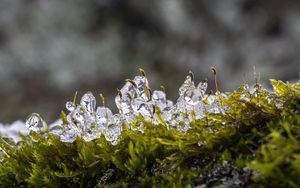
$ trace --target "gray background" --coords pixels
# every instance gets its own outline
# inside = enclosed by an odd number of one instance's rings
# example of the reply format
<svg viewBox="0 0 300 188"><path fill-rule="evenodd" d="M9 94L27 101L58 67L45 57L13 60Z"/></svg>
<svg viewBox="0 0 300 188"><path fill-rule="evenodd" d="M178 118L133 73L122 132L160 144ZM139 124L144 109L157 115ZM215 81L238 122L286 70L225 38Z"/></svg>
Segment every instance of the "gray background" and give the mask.
<svg viewBox="0 0 300 188"><path fill-rule="evenodd" d="M174 100L178 94L177 90L184 79L188 70L193 69L197 82L207 77L212 81L210 66L215 66L218 71L221 91L229 91L234 89L243 82L245 76L249 83L253 83L253 65L260 72L262 84L268 85L268 79L295 80L299 79L300 41L300 1L284 0L193 0L155 0L151 1L131 0L127 1L121 0L26 0L22 1L12 0L0 0L0 122L11 122L17 119L24 119L32 112L39 112L49 123L57 118L64 107L65 101L71 99L77 89L80 97L85 91L91 90L96 93L102 92L106 97L109 106L114 109L114 99L117 87L121 87L125 78L131 78L138 73L138 67L144 68L149 78L151 87L155 89L161 85L165 85L169 98Z"/></svg>

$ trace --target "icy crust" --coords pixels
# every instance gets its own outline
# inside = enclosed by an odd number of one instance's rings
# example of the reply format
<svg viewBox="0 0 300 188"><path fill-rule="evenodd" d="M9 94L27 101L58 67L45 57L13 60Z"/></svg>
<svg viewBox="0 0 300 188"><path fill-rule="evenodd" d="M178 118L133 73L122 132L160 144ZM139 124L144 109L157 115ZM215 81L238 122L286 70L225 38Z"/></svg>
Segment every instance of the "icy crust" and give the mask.
<svg viewBox="0 0 300 188"><path fill-rule="evenodd" d="M149 82L145 75L137 76L132 80L128 79L123 87L119 90L115 100L119 113L113 114L111 110L104 105L104 98L102 101L103 105L97 107L96 99L92 93L88 92L82 96L79 104L76 104L76 99L74 102L68 101L65 108L70 112L66 116L66 121L55 126L49 128L42 118L38 114L34 113L26 119L26 127L30 130L36 132L40 132L44 134L51 133L56 135L60 138L62 142L74 142L78 136L82 137L85 141L90 141L99 138L102 134L111 144L116 145L122 133L122 126L126 125L130 130L143 132L145 128L141 122L139 126L133 126L138 117L142 117L145 121L149 121L155 125L163 124L167 125L168 129L174 129L181 132L186 132L190 129L191 122L205 117L206 113L225 114L228 107L222 105L222 100L227 100L227 95L218 91L214 94L206 94L207 82L201 82L195 86L193 75L189 74L179 89L179 97L175 103L167 99L164 89L152 91L149 86ZM247 85L242 88L244 94L240 100L250 100L251 94ZM260 92L259 88L252 92Z"/></svg>
<svg viewBox="0 0 300 188"><path fill-rule="evenodd" d="M11 138L14 142L17 142L21 140L21 139L18 134L20 132L25 135L27 135L29 134L29 130L25 127L25 123L22 121L18 120L9 125L0 124L0 135L3 137Z"/></svg>

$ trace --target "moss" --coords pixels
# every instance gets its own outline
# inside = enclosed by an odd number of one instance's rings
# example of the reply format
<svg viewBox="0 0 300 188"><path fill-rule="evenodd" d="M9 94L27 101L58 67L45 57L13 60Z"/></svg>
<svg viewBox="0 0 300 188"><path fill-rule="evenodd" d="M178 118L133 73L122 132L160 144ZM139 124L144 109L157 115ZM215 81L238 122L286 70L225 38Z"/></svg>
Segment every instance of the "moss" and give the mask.
<svg viewBox="0 0 300 188"><path fill-rule="evenodd" d="M192 187L202 185L209 187L300 187L300 161L300 84L284 83L280 81L270 80L274 88L273 94L257 85L253 94L249 93L243 84L238 90L227 94L229 99L222 99L222 104L229 107L225 114L206 114L205 118L191 122L191 128L186 134L168 128L162 118L160 118L161 124L157 126L146 121L142 118L137 119L136 126L142 121L146 128L143 133L131 131L124 124L121 139L115 147L103 137L87 143L79 137L74 143L63 143L54 135L49 134L46 139L37 133L30 132L30 137L21 135L23 140L16 144L0 137L0 146L4 151L0 157L0 183L2 187Z"/></svg>

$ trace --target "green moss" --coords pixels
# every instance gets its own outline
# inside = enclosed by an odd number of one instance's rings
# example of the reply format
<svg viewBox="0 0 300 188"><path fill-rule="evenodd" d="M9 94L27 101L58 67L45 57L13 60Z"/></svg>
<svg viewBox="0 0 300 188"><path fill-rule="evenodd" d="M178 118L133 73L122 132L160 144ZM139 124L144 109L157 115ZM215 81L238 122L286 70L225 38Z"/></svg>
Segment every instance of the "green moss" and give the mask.
<svg viewBox="0 0 300 188"><path fill-rule="evenodd" d="M74 143L63 143L55 136L50 134L45 138L38 134L31 132L30 137L22 136L23 140L19 143L15 144L0 137L0 146L4 151L0 157L0 186L5 187L132 187L188 187L202 185L221 187L243 186L258 187L300 187L300 181L300 119L300 83L292 84L279 81L271 80L274 90L274 94L256 85L254 94L247 93L245 86L241 86L238 90L228 94L228 99L222 99L222 104L229 107L225 115L207 114L205 118L192 122L190 130L186 133L168 129L165 122L160 117L161 125L157 126L138 117L137 127L141 121L146 127L144 133L131 131L124 125L121 139L118 145L114 146L107 142L104 137L88 142L78 137ZM250 100L242 100L245 95ZM65 119L64 112L61 118Z"/></svg>

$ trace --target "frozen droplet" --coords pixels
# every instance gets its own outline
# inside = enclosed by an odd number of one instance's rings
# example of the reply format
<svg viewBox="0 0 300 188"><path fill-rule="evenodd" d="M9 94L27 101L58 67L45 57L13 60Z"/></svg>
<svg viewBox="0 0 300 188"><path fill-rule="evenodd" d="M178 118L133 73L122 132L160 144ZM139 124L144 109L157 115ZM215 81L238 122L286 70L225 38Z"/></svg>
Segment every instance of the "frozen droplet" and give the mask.
<svg viewBox="0 0 300 188"><path fill-rule="evenodd" d="M170 121L168 121L168 128L178 130L176 131L182 132L186 132L190 129L191 115L189 114L184 113L180 112L181 113L173 114L173 115Z"/></svg>
<svg viewBox="0 0 300 188"><path fill-rule="evenodd" d="M76 107L74 103L70 101L69 101L67 102L66 103L66 109L69 111L73 111L75 108Z"/></svg>
<svg viewBox="0 0 300 188"><path fill-rule="evenodd" d="M276 108L279 109L283 109L284 103L283 101L276 101L275 104Z"/></svg>
<svg viewBox="0 0 300 188"><path fill-rule="evenodd" d="M259 84L255 84L253 90L252 95L256 98L258 98L261 94L262 90L262 86Z"/></svg>
<svg viewBox="0 0 300 188"><path fill-rule="evenodd" d="M225 113L225 108L222 106L220 101L219 100L215 100L215 101L210 104L211 105L206 105L205 108L207 112L211 113L220 114L220 113L223 114Z"/></svg>
<svg viewBox="0 0 300 188"><path fill-rule="evenodd" d="M166 103L166 108L170 108L174 105L173 101L169 100L167 100Z"/></svg>
<svg viewBox="0 0 300 188"><path fill-rule="evenodd" d="M98 138L102 135L101 134L100 130L99 130L95 128L90 128L88 129L83 133L82 138L86 141L88 142Z"/></svg>
<svg viewBox="0 0 300 188"><path fill-rule="evenodd" d="M204 143L201 141L200 141L196 144L200 147L203 146Z"/></svg>
<svg viewBox="0 0 300 188"><path fill-rule="evenodd" d="M219 98L215 95L209 95L207 98L206 96L205 105L206 103L205 108L207 112L212 113L218 114L220 113L224 114L225 112L225 107L223 107Z"/></svg>
<svg viewBox="0 0 300 188"><path fill-rule="evenodd" d="M122 97L119 95L117 95L115 99L115 104L116 102L117 107L119 110L121 114L127 114L131 112L131 101L132 99L127 95L122 95Z"/></svg>
<svg viewBox="0 0 300 188"><path fill-rule="evenodd" d="M250 102L250 96L244 93L243 92L240 96L240 100L242 100L246 102Z"/></svg>
<svg viewBox="0 0 300 188"><path fill-rule="evenodd" d="M220 92L217 92L217 94L219 98L227 100L228 99L228 95L224 93Z"/></svg>
<svg viewBox="0 0 300 188"><path fill-rule="evenodd" d="M182 96L183 96L185 92L189 89L194 89L195 87L194 83L190 75L189 74L186 78L186 79L179 89L179 95Z"/></svg>
<svg viewBox="0 0 300 188"><path fill-rule="evenodd" d="M157 102L164 103L166 102L166 94L162 91L155 90L154 92L153 90L152 100Z"/></svg>
<svg viewBox="0 0 300 188"><path fill-rule="evenodd" d="M32 131L37 132L45 130L46 126L46 124L42 118L41 118L39 114L35 113L32 114L27 118L26 123L27 124L25 124L28 129Z"/></svg>
<svg viewBox="0 0 300 188"><path fill-rule="evenodd" d="M101 107L97 107L96 113L96 117L97 123L102 124L107 124L110 118L112 118L113 115L110 109L106 107L102 106Z"/></svg>
<svg viewBox="0 0 300 188"><path fill-rule="evenodd" d="M133 98L132 104L132 108L133 112L137 115L140 114L144 117L150 117L151 115L151 109L153 109L149 106L148 105L142 98L135 98L134 100Z"/></svg>
<svg viewBox="0 0 300 188"><path fill-rule="evenodd" d="M134 114L130 113L123 116L120 116L121 122L122 120L127 124L128 128L130 128L132 123L135 122L136 122L136 116Z"/></svg>
<svg viewBox="0 0 300 188"><path fill-rule="evenodd" d="M120 100L123 99L123 95L121 99L121 97L122 96L118 95L115 97L115 103L118 109L122 108L121 107L121 103L123 102Z"/></svg>
<svg viewBox="0 0 300 188"><path fill-rule="evenodd" d="M149 89L148 89L143 92L145 93L141 93L140 97L146 102L149 102L151 99L151 94Z"/></svg>
<svg viewBox="0 0 300 188"><path fill-rule="evenodd" d="M160 123L160 121L157 114L154 114L152 119L152 123L155 125L159 125Z"/></svg>
<svg viewBox="0 0 300 188"><path fill-rule="evenodd" d="M205 114L204 113L205 108L204 107L204 102L203 104L202 102L194 106L195 119L197 120L203 118Z"/></svg>
<svg viewBox="0 0 300 188"><path fill-rule="evenodd" d="M176 127L177 131L181 132L185 132L184 133L188 131L190 128L190 124L189 120L184 120L186 121L181 121L177 122L177 123Z"/></svg>
<svg viewBox="0 0 300 188"><path fill-rule="evenodd" d="M78 123L79 123L83 124L85 121L85 109L81 106L77 106L76 108L72 113L72 118Z"/></svg>
<svg viewBox="0 0 300 188"><path fill-rule="evenodd" d="M162 112L162 117L164 120L165 121L171 121L172 118L174 113L176 112L175 109L175 107L171 107L169 108L165 108Z"/></svg>
<svg viewBox="0 0 300 188"><path fill-rule="evenodd" d="M204 94L201 90L197 89L189 89L185 92L184 96L185 102L188 104L193 106L199 104L201 102L202 98L204 95Z"/></svg>
<svg viewBox="0 0 300 188"><path fill-rule="evenodd" d="M248 84L244 84L242 88L241 87L241 91L240 100L242 100L246 102L250 102L251 98L251 95Z"/></svg>
<svg viewBox="0 0 300 188"><path fill-rule="evenodd" d="M216 98L216 96L214 95L209 95L206 99L207 104L210 105L214 103Z"/></svg>
<svg viewBox="0 0 300 188"><path fill-rule="evenodd" d="M109 123L109 124L106 129L105 129L103 133L107 141L111 142L112 145L116 145L118 142L120 136L122 132L122 122L118 120L120 120L119 115L114 115L112 119Z"/></svg>
<svg viewBox="0 0 300 188"><path fill-rule="evenodd" d="M144 76L137 76L133 79L135 80L133 80L137 87L137 94L140 96L146 92L147 89L148 91L149 86L147 78Z"/></svg>
<svg viewBox="0 0 300 188"><path fill-rule="evenodd" d="M166 98L166 94L162 91L155 90L154 92L153 90L152 99L153 103L161 109L164 109L167 105Z"/></svg>
<svg viewBox="0 0 300 188"><path fill-rule="evenodd" d="M126 82L125 84L120 91L122 95L126 95L129 94L133 97L137 96L136 95L136 89L131 82Z"/></svg>
<svg viewBox="0 0 300 188"><path fill-rule="evenodd" d="M176 105L175 105L177 112L182 112L186 113L187 112L191 112L193 110L193 106L192 105L188 105L184 98L184 96L180 96L177 101Z"/></svg>
<svg viewBox="0 0 300 188"><path fill-rule="evenodd" d="M78 135L78 132L75 128L74 130L74 126L68 125L66 125L62 128L64 128L62 134L58 135L60 136L60 140L63 142L71 143L75 141Z"/></svg>
<svg viewBox="0 0 300 188"><path fill-rule="evenodd" d="M197 87L197 89L199 89L202 93L202 95L204 95L206 91L208 86L207 82L200 82Z"/></svg>
<svg viewBox="0 0 300 188"><path fill-rule="evenodd" d="M274 101L274 99L273 95L268 95L266 98L267 103L271 105Z"/></svg>
<svg viewBox="0 0 300 188"><path fill-rule="evenodd" d="M54 126L50 129L50 131L49 132L55 135L56 135L60 136L63 132L64 130L62 126L58 125Z"/></svg>
<svg viewBox="0 0 300 188"><path fill-rule="evenodd" d="M89 114L92 115L94 114L96 106L96 100L92 93L90 92L86 92L88 93L85 93L81 99L80 103L82 107L84 107Z"/></svg>

